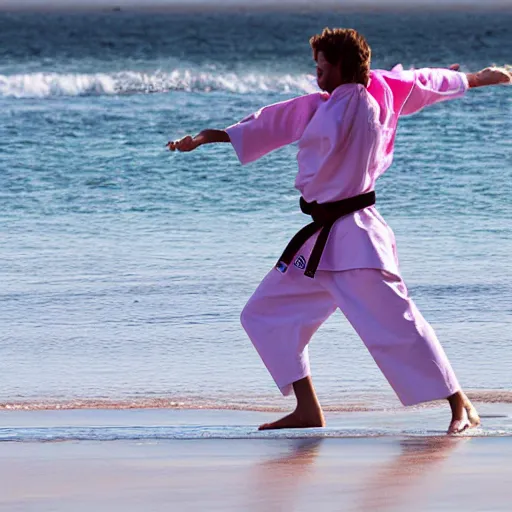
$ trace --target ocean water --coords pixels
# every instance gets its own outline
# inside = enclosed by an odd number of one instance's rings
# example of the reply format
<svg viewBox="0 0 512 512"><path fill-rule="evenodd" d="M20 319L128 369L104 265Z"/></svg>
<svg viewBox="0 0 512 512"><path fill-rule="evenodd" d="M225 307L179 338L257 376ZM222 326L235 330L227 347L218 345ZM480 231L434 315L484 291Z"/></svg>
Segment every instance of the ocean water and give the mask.
<svg viewBox="0 0 512 512"><path fill-rule="evenodd" d="M154 407L275 410L290 409L294 399L282 399L238 322L242 307L296 230L308 221L298 210L298 193L292 188L296 170L295 147L286 147L248 166L240 166L230 145L211 145L189 154L172 154L165 150L166 141L207 128L224 128L267 104L312 91L314 67L307 39L325 26L352 26L365 34L373 48L373 67L446 66L458 61L465 72L512 60L511 13L313 13L36 14L0 15L0 409L37 409ZM461 100L437 105L401 122L393 165L377 184L378 208L395 231L404 279L424 316L432 323L464 387L480 402L512 402L512 88L500 87L471 91ZM329 411L393 409L400 405L364 347L343 316L337 312L316 334L310 346L313 374L321 401Z"/></svg>

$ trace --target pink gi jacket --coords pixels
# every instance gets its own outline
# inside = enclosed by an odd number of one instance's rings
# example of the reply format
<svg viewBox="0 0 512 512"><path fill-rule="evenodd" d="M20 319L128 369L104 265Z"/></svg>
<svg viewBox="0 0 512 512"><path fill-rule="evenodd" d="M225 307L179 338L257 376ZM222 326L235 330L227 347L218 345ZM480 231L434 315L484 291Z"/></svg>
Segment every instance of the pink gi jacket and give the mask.
<svg viewBox="0 0 512 512"><path fill-rule="evenodd" d="M298 141L298 171L294 184L306 201L332 202L374 190L376 180L392 163L395 136L399 117L415 113L424 107L441 101L461 97L469 87L465 74L445 69L404 70L398 65L391 71L372 70L368 87L357 84L340 85L331 95L322 92L310 94L268 106L226 129L240 162L247 164L280 147ZM339 219L332 228L318 269L337 271L359 268L377 268L400 276L393 232L374 206ZM308 260L316 235L298 252Z"/></svg>

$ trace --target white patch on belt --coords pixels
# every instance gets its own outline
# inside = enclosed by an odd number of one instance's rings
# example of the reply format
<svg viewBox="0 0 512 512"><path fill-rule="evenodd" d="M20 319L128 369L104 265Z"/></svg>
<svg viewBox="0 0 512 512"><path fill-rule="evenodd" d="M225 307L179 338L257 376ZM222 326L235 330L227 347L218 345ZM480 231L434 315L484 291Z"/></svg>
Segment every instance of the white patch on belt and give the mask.
<svg viewBox="0 0 512 512"><path fill-rule="evenodd" d="M306 259L301 255L295 259L294 266L298 267L300 269L305 269L306 267Z"/></svg>

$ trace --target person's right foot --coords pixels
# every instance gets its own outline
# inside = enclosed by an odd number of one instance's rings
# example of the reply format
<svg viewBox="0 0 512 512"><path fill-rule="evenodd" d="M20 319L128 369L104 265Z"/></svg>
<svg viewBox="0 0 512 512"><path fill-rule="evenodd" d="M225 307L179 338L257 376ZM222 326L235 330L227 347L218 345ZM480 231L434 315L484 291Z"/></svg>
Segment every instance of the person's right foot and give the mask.
<svg viewBox="0 0 512 512"><path fill-rule="evenodd" d="M294 412L274 422L262 424L258 430L265 430L289 428L304 428L325 427L325 420L322 411L308 412L307 414L301 413L296 409Z"/></svg>

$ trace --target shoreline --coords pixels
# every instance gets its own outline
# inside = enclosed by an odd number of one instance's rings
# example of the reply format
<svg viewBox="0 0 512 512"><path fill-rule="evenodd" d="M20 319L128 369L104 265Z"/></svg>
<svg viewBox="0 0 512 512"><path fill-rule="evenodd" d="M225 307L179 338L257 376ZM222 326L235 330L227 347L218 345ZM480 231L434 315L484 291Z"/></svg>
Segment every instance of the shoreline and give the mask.
<svg viewBox="0 0 512 512"><path fill-rule="evenodd" d="M437 407L421 408L409 408L375 411L326 412L327 427L315 429L290 429L266 431L258 431L258 425L278 418L284 413L206 409L89 409L26 411L0 411L0 446L13 441L18 443L111 441L158 442L163 441L213 439L224 440L370 438L427 438L444 436L450 419L449 408L443 404ZM468 431L463 437L512 437L512 404L506 403L476 404L482 419L482 426Z"/></svg>

